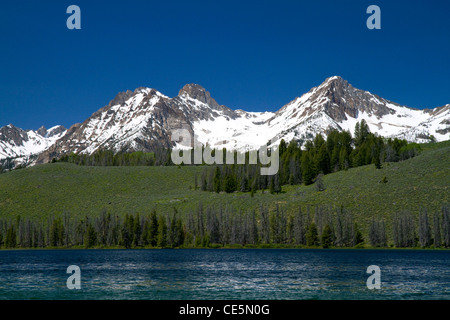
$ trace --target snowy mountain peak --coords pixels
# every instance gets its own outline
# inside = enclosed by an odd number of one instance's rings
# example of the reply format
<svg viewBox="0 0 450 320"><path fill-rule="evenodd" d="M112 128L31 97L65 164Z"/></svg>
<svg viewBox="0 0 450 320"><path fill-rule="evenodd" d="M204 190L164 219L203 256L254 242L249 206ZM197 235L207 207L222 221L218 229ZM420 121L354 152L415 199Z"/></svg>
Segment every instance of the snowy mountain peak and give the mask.
<svg viewBox="0 0 450 320"><path fill-rule="evenodd" d="M42 126L35 132L44 137L46 137L48 131L47 130L45 127L46 126Z"/></svg>
<svg viewBox="0 0 450 320"><path fill-rule="evenodd" d="M344 84L348 85L348 82L341 77L339 76L332 76L325 79L325 81L318 87L324 86L336 84Z"/></svg>
<svg viewBox="0 0 450 320"><path fill-rule="evenodd" d="M186 84L179 92L178 96L182 97L185 96L189 97L195 100L197 100L209 106L214 109L215 109L219 108L219 104L212 98L209 91L208 91L200 85L196 84Z"/></svg>
<svg viewBox="0 0 450 320"><path fill-rule="evenodd" d="M342 94L346 90L354 88L347 81L342 78L338 76L332 76L334 77L327 78L324 83L320 86L319 85L319 89L325 90L329 93L333 93L337 92Z"/></svg>
<svg viewBox="0 0 450 320"><path fill-rule="evenodd" d="M120 106L126 105L130 99L134 99L135 100L140 98L138 97L152 96L157 95L155 96L166 97L158 91L154 89L145 87L139 87L134 90L135 91L128 90L123 92L119 92L108 104L107 107Z"/></svg>
<svg viewBox="0 0 450 320"><path fill-rule="evenodd" d="M49 148L53 143L64 135L67 130L62 126L55 126L48 130L43 125L37 130L24 130L16 127L11 124L0 128L0 159L11 158L15 158L15 162L22 164L29 164L32 158L36 158L38 154Z"/></svg>
<svg viewBox="0 0 450 320"><path fill-rule="evenodd" d="M109 102L108 106L111 106L123 104L123 103L134 95L134 94L132 91L128 90L124 92L120 92Z"/></svg>
<svg viewBox="0 0 450 320"><path fill-rule="evenodd" d="M337 76L333 76L326 78L324 82L337 81L344 81L342 77L335 75Z"/></svg>
<svg viewBox="0 0 450 320"><path fill-rule="evenodd" d="M45 137L48 138L56 138L54 137L60 138L67 130L64 126L60 125L56 125L58 126L51 127L51 128L47 130Z"/></svg>
<svg viewBox="0 0 450 320"><path fill-rule="evenodd" d="M37 130L34 132L44 138L51 138L56 136L60 137L61 134L67 130L64 126L58 125L56 126L49 128L51 129L46 129L45 126L42 126Z"/></svg>
<svg viewBox="0 0 450 320"><path fill-rule="evenodd" d="M39 154L36 163L41 163L71 152L91 154L100 149L110 149L114 151L153 151L161 147L166 148L176 146L171 137L174 130L185 128L202 144L217 148L240 150L256 149L268 143L276 146L282 138L287 142L295 140L302 144L319 133L325 136L332 129L353 131L356 123L364 119L367 123L371 131L385 137L397 137L418 142L426 142L434 139L441 141L450 139L450 103L438 108L421 110L409 108L387 100L369 92L355 88L345 80L338 76L332 76L316 87L285 105L276 112L247 112L241 109L233 110L216 102L205 88L197 84L186 84L179 92L178 96L170 98L154 89L143 87L118 93L108 105L95 112L81 124L74 125L68 130L58 126L48 129L42 127L36 131L25 131L10 125L0 129L0 158Z"/></svg>

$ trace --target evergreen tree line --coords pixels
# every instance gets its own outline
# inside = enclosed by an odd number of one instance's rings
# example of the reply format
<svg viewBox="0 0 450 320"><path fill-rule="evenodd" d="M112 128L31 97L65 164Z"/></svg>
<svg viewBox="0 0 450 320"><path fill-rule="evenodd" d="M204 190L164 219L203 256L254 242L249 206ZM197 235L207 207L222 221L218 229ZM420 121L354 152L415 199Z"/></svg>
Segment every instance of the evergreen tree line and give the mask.
<svg viewBox="0 0 450 320"><path fill-rule="evenodd" d="M245 164L237 165L221 165L210 167L205 167L200 177L195 177L194 186L204 191L227 192L239 191L244 192L251 192L268 189L272 193L282 192L282 185L297 185L303 183L307 185L318 182L318 191L325 190L321 178L324 175L353 167L374 164L376 168L380 169L383 162L395 162L408 159L417 155L420 149L420 145L397 139L385 139L370 132L365 120L362 120L356 124L353 138L349 131L341 131L333 130L329 132L325 140L321 134L316 135L314 139L306 141L303 150L299 143L293 140L287 145L285 141L281 140L279 147L280 166L277 174L273 176L259 176L260 165Z"/></svg>
<svg viewBox="0 0 450 320"><path fill-rule="evenodd" d="M77 154L73 153L64 155L58 159L54 158L51 162L64 162L87 166L165 166L172 165L171 156L171 149L158 148L155 152L147 153L139 151L130 153L121 151L116 153L110 150L99 150L90 155L86 154Z"/></svg>
<svg viewBox="0 0 450 320"><path fill-rule="evenodd" d="M318 176L363 165L374 164L377 168L381 168L383 162L396 162L414 157L420 151L420 145L413 143L409 143L405 140L396 139L386 139L371 133L365 120L362 120L355 125L354 135L347 131L330 130L325 140L320 133L304 143L304 149L300 147L303 141L292 141L288 144L282 139L278 148L280 160L279 172L273 176L259 176L261 165L249 164L249 152L245 153L245 164L235 165L218 165L219 170L214 166L205 166L204 172L200 177L196 177L195 185L203 190L232 192L237 191L252 191L269 189L272 193L281 192L281 186L289 184L296 185L303 183L309 185L316 181ZM168 166L173 165L171 158L171 149L158 148L154 153L135 152L131 153L123 152L114 152L110 150L98 150L93 155L71 153L63 156L59 159L53 159L52 162L66 162L90 166ZM226 163L227 150L223 149L223 163ZM194 163L194 152L191 152L191 163ZM233 152L235 160L238 153ZM212 155L216 154L214 149Z"/></svg>
<svg viewBox="0 0 450 320"><path fill-rule="evenodd" d="M392 220L392 235L393 245L398 248L411 247L436 247L434 248L443 247L450 248L450 211L448 206L443 206L441 212L435 212L431 218L433 222L431 223L427 210L423 209L419 214L417 224L415 218L409 211L405 211L395 214ZM385 221L378 221L373 219L370 225L369 232L369 242L372 247L386 247L388 242L386 231L386 226Z"/></svg>
<svg viewBox="0 0 450 320"><path fill-rule="evenodd" d="M262 204L258 210L235 210L230 206L211 206L205 207L200 203L196 211L187 212L182 218L175 208L172 213L158 213L154 210L149 214L128 214L121 218L103 210L98 217L85 217L78 220L72 219L67 211L62 216L45 222L38 222L34 220L18 218L13 221L0 220L0 247L7 248L82 247L123 247L127 248L152 247L156 248L246 246L269 246L348 247L363 246L366 242L351 213L342 207L334 210L326 207L317 207L312 211L308 208L305 213L299 208L297 212L287 213L283 207L277 206L271 210ZM450 247L450 211L448 207L443 207L441 212L434 214L430 224L426 210L420 213L417 226L411 212L402 212L392 218L392 238L394 247ZM385 221L372 220L369 228L367 244L373 247L387 247L388 243Z"/></svg>
<svg viewBox="0 0 450 320"><path fill-rule="evenodd" d="M415 227L414 219L411 213L405 212L394 217L393 234L394 235L393 239L396 247L413 247L418 245L422 247L442 247L440 246L450 247L450 211L448 207L444 206L441 213L437 212L431 217L434 223L431 223L427 210L422 210L419 215L417 230Z"/></svg>
<svg viewBox="0 0 450 320"><path fill-rule="evenodd" d="M229 193L237 191L246 192L252 192L252 194L258 190L263 190L268 189L272 193L280 193L282 190L280 179L278 174L271 176L259 175L261 165L257 164L242 164L240 165L226 165L206 166L200 175L195 174L194 181L194 188L204 191L211 191L219 193L223 191Z"/></svg>
<svg viewBox="0 0 450 320"><path fill-rule="evenodd" d="M34 248L57 247L120 247L130 248L135 247L179 247L183 245L185 232L183 221L179 218L176 210L170 215L162 214L158 216L155 210L146 216L127 214L122 218L107 212L103 210L99 216L94 218L86 217L76 221L70 217L69 212L64 212L62 216L45 222L38 222L34 220L18 218L13 221L0 220L0 247L9 248Z"/></svg>

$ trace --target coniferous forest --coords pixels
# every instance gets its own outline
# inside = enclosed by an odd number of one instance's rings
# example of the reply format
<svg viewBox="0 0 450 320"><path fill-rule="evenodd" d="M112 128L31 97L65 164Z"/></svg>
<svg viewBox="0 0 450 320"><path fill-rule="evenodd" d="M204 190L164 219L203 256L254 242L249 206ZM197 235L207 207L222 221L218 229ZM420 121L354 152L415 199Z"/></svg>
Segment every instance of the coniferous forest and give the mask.
<svg viewBox="0 0 450 320"><path fill-rule="evenodd" d="M204 191L225 192L229 193L234 191L249 192L268 189L272 193L281 193L283 185L297 185L302 184L309 185L316 182L318 191L323 191L324 187L321 179L324 175L338 171L370 164L374 164L379 170L384 162L396 162L412 158L420 152L420 145L413 143L409 143L405 140L396 139L385 139L370 132L366 123L363 119L355 128L354 139L348 130L341 132L334 130L329 133L326 140L319 134L312 140L306 141L303 150L296 141L291 141L288 145L282 139L279 146L280 167L277 174L273 176L260 176L260 165L247 164L243 165L230 165L206 166L200 177L195 177L194 185Z"/></svg>
<svg viewBox="0 0 450 320"><path fill-rule="evenodd" d="M61 216L45 220L19 216L0 220L0 248L50 248L61 247L68 248L87 247L163 248L254 247L416 247L450 247L450 211L445 203L439 212L427 212L424 207L418 217L404 209L388 219L373 219L363 232L351 213L343 206L336 208L322 206L298 208L298 212L286 211L282 205L269 206L261 204L259 208L236 209L228 205L203 206L200 202L196 210L178 212L176 207L172 212L154 210L149 213L118 215L106 209L94 217L73 215L66 211ZM314 184L318 193L324 190L323 176L335 172L366 165L374 165L378 170L387 163L402 161L416 156L421 150L420 145L397 139L385 139L369 132L366 122L362 121L355 126L354 135L347 131L330 131L325 140L320 134L305 143L302 149L295 140L287 144L282 140L279 146L279 172L273 176L259 175L261 165L256 164L222 165L201 165L203 168L193 181L193 188L200 192L227 193L240 192L254 194L258 189L273 194L281 193L284 185ZM136 152L126 153L101 150L91 155L75 154L66 155L51 162L67 162L85 166L173 166L170 157L170 150L160 149L153 153Z"/></svg>
<svg viewBox="0 0 450 320"><path fill-rule="evenodd" d="M262 206L257 210L237 211L230 207L205 207L200 203L196 212L189 212L183 219L175 209L170 213L157 213L155 209L148 215L127 215L121 218L103 210L98 217L74 220L67 211L59 218L43 222L18 217L13 221L0 220L0 248L75 248L84 247L165 248L258 247L369 247L384 247L393 246L397 248L416 247L431 248L450 248L450 209L444 206L441 211L430 214L426 211L422 211L417 222L409 211L402 212L395 216L392 223L392 234L388 235L385 220L373 220L370 225L369 236L365 239L351 213L344 208L334 209L323 207L300 209L295 213L287 214L282 207L276 206L275 210L269 211L268 207ZM393 241L389 246L388 236Z"/></svg>

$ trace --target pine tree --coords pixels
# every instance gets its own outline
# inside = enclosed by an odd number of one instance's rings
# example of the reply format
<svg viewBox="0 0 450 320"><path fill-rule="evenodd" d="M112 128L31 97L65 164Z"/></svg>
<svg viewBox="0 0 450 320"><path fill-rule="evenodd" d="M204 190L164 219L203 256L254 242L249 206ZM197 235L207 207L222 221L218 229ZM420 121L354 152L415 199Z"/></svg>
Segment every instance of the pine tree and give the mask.
<svg viewBox="0 0 450 320"><path fill-rule="evenodd" d="M8 248L15 248L17 243L17 238L15 229L14 225L10 225L7 231L5 239L5 247Z"/></svg>
<svg viewBox="0 0 450 320"><path fill-rule="evenodd" d="M269 191L272 195L275 191L274 182L274 177L272 176L270 177L269 178Z"/></svg>
<svg viewBox="0 0 450 320"><path fill-rule="evenodd" d="M387 241L386 228L384 220L379 223L379 246L383 247L387 247Z"/></svg>
<svg viewBox="0 0 450 320"><path fill-rule="evenodd" d="M298 244L302 245L306 244L306 224L304 220L304 217L301 211L300 207L299 210L297 214L294 218L294 236L296 244Z"/></svg>
<svg viewBox="0 0 450 320"><path fill-rule="evenodd" d="M256 244L255 245L259 243L259 238L258 227L257 222L256 213L255 209L253 209L250 217L248 218L250 219L249 224L250 229L249 234L249 243L254 244Z"/></svg>
<svg viewBox="0 0 450 320"><path fill-rule="evenodd" d="M167 246L167 223L165 217L162 215L161 214L158 220L158 231L157 246L163 248Z"/></svg>
<svg viewBox="0 0 450 320"><path fill-rule="evenodd" d="M440 227L441 227L440 223L440 219L439 214L437 211L434 216L433 224L434 238L434 247L438 248L439 247L441 246L442 240Z"/></svg>
<svg viewBox="0 0 450 320"><path fill-rule="evenodd" d="M150 217L149 228L149 236L148 241L151 246L154 247L157 245L158 237L158 232L159 228L158 221L157 217L156 210L153 210L151 213Z"/></svg>
<svg viewBox="0 0 450 320"><path fill-rule="evenodd" d="M339 150L336 146L331 152L330 161L330 172L336 172L340 170L339 157Z"/></svg>
<svg viewBox="0 0 450 320"><path fill-rule="evenodd" d="M442 209L442 231L443 245L448 248L449 246L450 248L450 211L448 207L446 206L445 205Z"/></svg>
<svg viewBox="0 0 450 320"><path fill-rule="evenodd" d="M380 156L379 152L378 154L377 152L374 157L374 162L376 170L377 169L381 169L382 167Z"/></svg>
<svg viewBox="0 0 450 320"><path fill-rule="evenodd" d="M332 244L332 240L331 229L329 225L327 224L322 231L321 242L323 248L329 248Z"/></svg>
<svg viewBox="0 0 450 320"><path fill-rule="evenodd" d="M222 182L221 179L221 175L220 168L217 166L216 166L214 171L213 186L213 190L217 193L219 193L221 190L221 186Z"/></svg>
<svg viewBox="0 0 450 320"><path fill-rule="evenodd" d="M281 221L279 206L277 205L275 210L270 216L270 228L272 236L272 242L275 243L280 243L282 242L281 229L280 223L281 225Z"/></svg>
<svg viewBox="0 0 450 320"><path fill-rule="evenodd" d="M213 243L219 243L221 237L220 233L219 222L216 211L213 208L209 207L207 208L206 217L206 225L207 233L209 233L210 237L210 242Z"/></svg>
<svg viewBox="0 0 450 320"><path fill-rule="evenodd" d="M225 178L224 189L225 192L227 193L231 193L235 191L236 189L236 181L232 173L228 173Z"/></svg>
<svg viewBox="0 0 450 320"><path fill-rule="evenodd" d="M240 187L240 191L243 192L247 192L248 190L248 180L244 173L241 179Z"/></svg>
<svg viewBox="0 0 450 320"><path fill-rule="evenodd" d="M273 176L273 183L271 185L271 193L280 193L281 191L281 187L279 174L278 173Z"/></svg>
<svg viewBox="0 0 450 320"><path fill-rule="evenodd" d="M128 219L125 222L125 226L129 235L130 239L130 247L136 246L135 245L135 240L134 225L135 225L134 223L135 219L133 215L129 214L131 215L128 215Z"/></svg>
<svg viewBox="0 0 450 320"><path fill-rule="evenodd" d="M138 213L134 220L133 226L133 235L134 233L133 241L133 245L136 246L140 246L142 243L142 238L141 240L142 234L142 230L141 221L139 213Z"/></svg>
<svg viewBox="0 0 450 320"><path fill-rule="evenodd" d="M364 239L362 234L359 229L356 222L354 224L354 241L353 241L355 246L359 245L360 244L364 243Z"/></svg>
<svg viewBox="0 0 450 320"><path fill-rule="evenodd" d="M49 242L50 246L55 247L58 245L58 232L57 227L56 220L53 220L53 222L50 228L50 237Z"/></svg>
<svg viewBox="0 0 450 320"><path fill-rule="evenodd" d="M255 179L253 183L252 182L251 193L251 197L253 198L256 191L256 184Z"/></svg>
<svg viewBox="0 0 450 320"><path fill-rule="evenodd" d="M174 212L172 217L169 221L168 232L168 245L173 248L178 247L184 242L184 233L183 233L181 220L177 218L177 212L176 208L174 208Z"/></svg>
<svg viewBox="0 0 450 320"><path fill-rule="evenodd" d="M202 191L206 191L207 189L207 169L205 168L202 173L200 181L200 188Z"/></svg>
<svg viewBox="0 0 450 320"><path fill-rule="evenodd" d="M261 205L260 209L261 221L261 238L263 243L268 244L270 243L270 221L268 209L266 206Z"/></svg>
<svg viewBox="0 0 450 320"><path fill-rule="evenodd" d="M376 247L383 247L387 246L386 232L385 229L384 221L375 221L373 218L369 231L369 241L371 246Z"/></svg>
<svg viewBox="0 0 450 320"><path fill-rule="evenodd" d="M423 210L422 210L419 216L419 242L422 247L428 247L432 244L432 240L431 229L429 224L427 211Z"/></svg>
<svg viewBox="0 0 450 320"><path fill-rule="evenodd" d="M326 174L330 173L330 158L325 144L322 144L317 154L317 160L316 160L318 171L324 173L322 174Z"/></svg>
<svg viewBox="0 0 450 320"><path fill-rule="evenodd" d="M354 134L355 140L355 146L358 147L362 145L366 140L370 132L370 131L366 122L363 118L362 120L355 125L355 130Z"/></svg>
<svg viewBox="0 0 450 320"><path fill-rule="evenodd" d="M279 151L279 157L281 158L286 151L287 149L286 143L284 139L281 139L278 149Z"/></svg>
<svg viewBox="0 0 450 320"><path fill-rule="evenodd" d="M354 132L355 142L355 146L359 146L361 143L361 137L360 122L357 122L355 126Z"/></svg>
<svg viewBox="0 0 450 320"><path fill-rule="evenodd" d="M123 246L127 249L131 248L132 243L133 239L133 235L130 232L129 224L130 218L127 213L126 215L122 226L121 235L121 241Z"/></svg>
<svg viewBox="0 0 450 320"><path fill-rule="evenodd" d="M315 176L315 171L313 163L311 159L311 157L310 152L303 152L302 155L301 165L302 177L305 184L305 185L309 185L313 183L313 180Z"/></svg>
<svg viewBox="0 0 450 320"><path fill-rule="evenodd" d="M313 221L310 226L306 235L306 238L307 246L317 246L318 244L318 233L317 228L315 223Z"/></svg>
<svg viewBox="0 0 450 320"><path fill-rule="evenodd" d="M342 147L339 153L339 166L341 170L347 170L349 166L349 159L348 155L347 150L346 148Z"/></svg>
<svg viewBox="0 0 450 320"><path fill-rule="evenodd" d="M183 226L181 219L177 219L176 224L176 241L175 243L177 248L183 245L185 240L185 234Z"/></svg>
<svg viewBox="0 0 450 320"><path fill-rule="evenodd" d="M335 245L339 247L345 245L345 235L344 224L342 215L343 211L343 208L340 209L342 210L338 210L336 216L336 230L335 234L336 236L335 241Z"/></svg>
<svg viewBox="0 0 450 320"><path fill-rule="evenodd" d="M65 232L64 227L60 218L56 218L58 219L54 219L50 228L49 241L49 245L53 247L55 247L62 246L64 241L65 236Z"/></svg>
<svg viewBox="0 0 450 320"><path fill-rule="evenodd" d="M293 156L295 157L291 157L289 164L289 184L291 185L295 185L300 183L301 182L301 178L300 161L299 162L297 156Z"/></svg>
<svg viewBox="0 0 450 320"><path fill-rule="evenodd" d="M86 248L90 248L96 245L97 239L97 235L96 231L92 225L92 224L88 222L85 233L84 240L84 246L85 244Z"/></svg>
<svg viewBox="0 0 450 320"><path fill-rule="evenodd" d="M414 222L412 216L409 212L403 212L394 216L393 225L393 230L392 228L393 233L394 245L397 247L411 247L415 246L415 227Z"/></svg>

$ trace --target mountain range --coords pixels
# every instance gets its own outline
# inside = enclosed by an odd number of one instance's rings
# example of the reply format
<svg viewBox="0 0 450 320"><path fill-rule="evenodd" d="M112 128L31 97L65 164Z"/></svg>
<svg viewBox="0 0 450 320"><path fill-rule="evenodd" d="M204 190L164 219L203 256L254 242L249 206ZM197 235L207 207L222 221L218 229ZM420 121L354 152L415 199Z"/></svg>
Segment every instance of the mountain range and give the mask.
<svg viewBox="0 0 450 320"><path fill-rule="evenodd" d="M142 87L120 93L105 106L94 113L82 123L73 124L68 130L62 126L56 126L49 129L42 127L37 130L23 130L10 124L0 128L0 159L13 158L15 163L28 165L47 162L64 154L73 152L91 154L99 149L110 149L116 151L152 151L162 147L166 148L177 146L171 140L171 133L177 129L187 129L202 145L233 150L247 150L256 149L268 143L275 145L282 139L288 142L294 139L301 144L314 137L318 133L325 135L332 129L353 131L356 123L364 119L367 123L371 131L385 137L400 138L413 142L443 141L450 139L450 104L432 109L415 109L403 106L366 91L355 88L345 80L338 76L332 76L308 92L296 98L275 112L247 112L239 109L234 110L218 103L205 88L196 84L186 84L175 98L171 98L154 89Z"/></svg>

